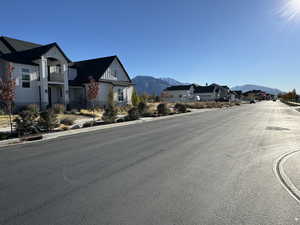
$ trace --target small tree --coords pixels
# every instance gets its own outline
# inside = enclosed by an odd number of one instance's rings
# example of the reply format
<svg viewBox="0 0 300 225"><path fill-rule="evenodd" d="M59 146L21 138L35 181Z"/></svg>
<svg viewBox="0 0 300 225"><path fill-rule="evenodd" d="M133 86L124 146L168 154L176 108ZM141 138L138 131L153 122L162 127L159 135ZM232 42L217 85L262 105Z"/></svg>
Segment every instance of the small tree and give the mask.
<svg viewBox="0 0 300 225"><path fill-rule="evenodd" d="M38 132L36 127L37 123L38 114L32 111L28 110L24 110L23 112L22 110L14 120L16 128L16 130L18 134L18 136L23 136L27 134L37 133Z"/></svg>
<svg viewBox="0 0 300 225"><path fill-rule="evenodd" d="M12 75L14 68L11 63L9 63L3 77L1 78L0 79L0 100L4 102L6 105L6 110L9 115L10 124L11 128L11 133L12 131L12 121L11 117L12 111L12 106L13 102L15 99L15 92L16 82Z"/></svg>
<svg viewBox="0 0 300 225"><path fill-rule="evenodd" d="M107 103L108 101L108 106L114 106L115 102L114 104L114 97L113 88L110 88L108 95L108 99Z"/></svg>
<svg viewBox="0 0 300 225"><path fill-rule="evenodd" d="M134 106L138 106L138 105L140 101L140 99L136 92L136 91L134 88L132 95L132 105Z"/></svg>
<svg viewBox="0 0 300 225"><path fill-rule="evenodd" d="M48 110L41 112L40 115L38 123L41 127L48 131L52 131L58 124L58 122L57 115L52 111L54 110L49 109Z"/></svg>
<svg viewBox="0 0 300 225"><path fill-rule="evenodd" d="M4 102L6 103L8 112L11 113L12 105L13 100L14 102L15 96L15 90L16 84L15 80L12 75L14 68L11 63L9 63L5 72L3 78L0 78L0 99Z"/></svg>
<svg viewBox="0 0 300 225"><path fill-rule="evenodd" d="M112 87L109 91L108 96L108 104L106 108L105 107L105 112L103 113L102 120L105 122L110 123L114 123L116 121L117 117L118 110L117 109L115 106L114 101L114 96Z"/></svg>
<svg viewBox="0 0 300 225"><path fill-rule="evenodd" d="M92 107L93 112L95 109L95 101L98 95L99 91L99 86L98 81L97 83L93 77L89 77L90 81L89 85L88 83L88 87L87 96L89 101L91 101Z"/></svg>

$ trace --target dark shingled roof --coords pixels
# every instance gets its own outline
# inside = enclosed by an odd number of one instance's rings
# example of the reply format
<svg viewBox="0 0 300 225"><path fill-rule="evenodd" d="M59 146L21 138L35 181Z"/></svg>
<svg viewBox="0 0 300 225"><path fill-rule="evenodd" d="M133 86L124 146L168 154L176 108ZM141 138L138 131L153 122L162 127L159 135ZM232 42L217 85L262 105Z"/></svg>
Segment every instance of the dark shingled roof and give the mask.
<svg viewBox="0 0 300 225"><path fill-rule="evenodd" d="M95 80L99 80L114 60L117 59L121 66L124 70L128 78L130 84L131 80L125 69L120 61L117 56L108 56L110 57L106 57L93 59L82 61L75 62L71 64L71 67L77 69L77 77L70 83L73 84L81 84L90 82L89 77L92 76Z"/></svg>
<svg viewBox="0 0 300 225"><path fill-rule="evenodd" d="M190 85L182 85L172 86L165 89L167 91L171 91L186 90L190 90L191 87L195 85L192 84Z"/></svg>
<svg viewBox="0 0 300 225"><path fill-rule="evenodd" d="M214 91L215 87L216 86L211 85L209 86L197 86L195 89L194 93L210 93Z"/></svg>
<svg viewBox="0 0 300 225"><path fill-rule="evenodd" d="M2 36L0 36L0 52L2 52L2 54L6 54L15 52L28 50L34 48L42 46L42 45L25 41L19 40L13 38Z"/></svg>
<svg viewBox="0 0 300 225"><path fill-rule="evenodd" d="M27 64L36 65L34 62L34 60L39 59L39 58L53 47L57 47L58 49L67 60L69 63L70 61L66 56L59 46L58 47L57 43L52 43L50 44L41 46L27 50L13 53L7 54L2 55L1 58L5 59L5 60L17 63Z"/></svg>

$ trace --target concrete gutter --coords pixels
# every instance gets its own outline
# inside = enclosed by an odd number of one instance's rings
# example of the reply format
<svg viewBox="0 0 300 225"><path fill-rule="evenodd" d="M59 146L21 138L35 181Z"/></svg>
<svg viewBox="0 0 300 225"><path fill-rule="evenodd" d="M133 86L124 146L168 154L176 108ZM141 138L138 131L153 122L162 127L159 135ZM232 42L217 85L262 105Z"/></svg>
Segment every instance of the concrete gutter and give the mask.
<svg viewBox="0 0 300 225"><path fill-rule="evenodd" d="M73 135L77 134L90 132L107 129L117 127L121 127L130 125L134 124L138 124L148 122L156 121L174 118L182 116L187 116L204 112L220 110L220 108L214 108L210 109L196 109L189 113L185 113L166 116L158 117L141 118L138 120L119 123L116 123L91 127L76 129L64 131L43 134L43 139L41 140L25 142L20 140L19 138L10 139L8 140L0 141L0 148L19 144L24 144L36 142L39 142L56 138L60 137Z"/></svg>

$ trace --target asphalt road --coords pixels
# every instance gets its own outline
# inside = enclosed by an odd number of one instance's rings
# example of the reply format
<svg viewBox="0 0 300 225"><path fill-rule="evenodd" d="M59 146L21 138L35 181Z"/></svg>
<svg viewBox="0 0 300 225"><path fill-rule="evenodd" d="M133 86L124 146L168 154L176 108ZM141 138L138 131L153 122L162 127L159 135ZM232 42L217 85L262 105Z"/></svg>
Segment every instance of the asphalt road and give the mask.
<svg viewBox="0 0 300 225"><path fill-rule="evenodd" d="M71 136L48 141L0 149L0 224L48 225L75 225L79 224L90 225L163 225L268 224L300 224L300 206L282 187L273 172L273 163L283 153L299 149L300 137L300 114L281 103L263 102L257 104L218 110L153 122L115 128Z"/></svg>

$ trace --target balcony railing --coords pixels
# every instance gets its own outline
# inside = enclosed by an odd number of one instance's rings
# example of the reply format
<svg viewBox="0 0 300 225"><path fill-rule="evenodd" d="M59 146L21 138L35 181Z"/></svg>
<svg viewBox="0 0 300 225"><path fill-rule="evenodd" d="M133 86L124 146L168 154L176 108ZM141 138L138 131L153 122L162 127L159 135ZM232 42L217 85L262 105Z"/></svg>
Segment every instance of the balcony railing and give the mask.
<svg viewBox="0 0 300 225"><path fill-rule="evenodd" d="M51 82L64 82L64 75L61 73L49 73L48 76L48 81Z"/></svg>

